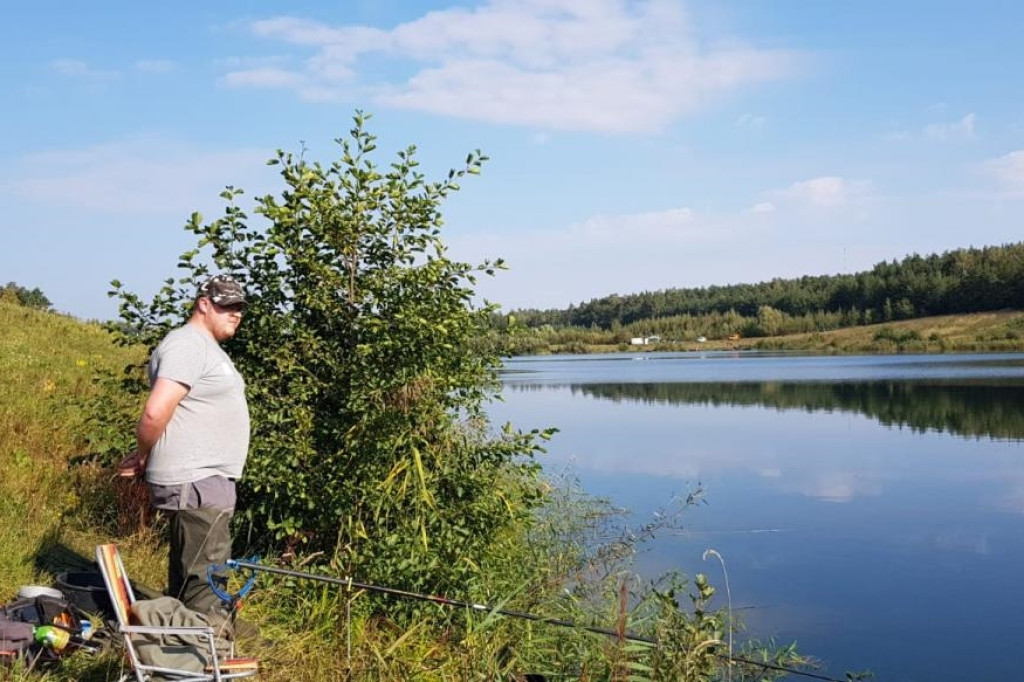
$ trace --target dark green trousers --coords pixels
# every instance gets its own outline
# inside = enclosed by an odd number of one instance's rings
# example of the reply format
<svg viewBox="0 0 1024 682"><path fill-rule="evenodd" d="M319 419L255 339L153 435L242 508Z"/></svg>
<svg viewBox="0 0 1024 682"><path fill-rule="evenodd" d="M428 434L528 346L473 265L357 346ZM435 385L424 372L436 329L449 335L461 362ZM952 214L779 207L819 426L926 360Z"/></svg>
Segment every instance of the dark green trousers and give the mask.
<svg viewBox="0 0 1024 682"><path fill-rule="evenodd" d="M203 613L222 608L222 603L207 583L207 568L215 564L224 564L231 556L230 522L234 511L208 508L179 510L167 512L170 516L170 546L168 576L168 595L178 599L191 609Z"/></svg>

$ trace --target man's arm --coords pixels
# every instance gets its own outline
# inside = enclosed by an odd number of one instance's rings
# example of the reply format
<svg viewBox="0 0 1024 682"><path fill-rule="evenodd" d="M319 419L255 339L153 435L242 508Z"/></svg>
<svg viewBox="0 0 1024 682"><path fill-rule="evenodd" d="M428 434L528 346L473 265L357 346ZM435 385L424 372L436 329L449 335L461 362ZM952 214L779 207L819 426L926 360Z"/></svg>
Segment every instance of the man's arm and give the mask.
<svg viewBox="0 0 1024 682"><path fill-rule="evenodd" d="M164 378L156 378L136 428L137 449L121 462L118 468L120 474L124 476L140 475L144 470L150 453L164 431L178 405L189 391L189 386L173 380Z"/></svg>

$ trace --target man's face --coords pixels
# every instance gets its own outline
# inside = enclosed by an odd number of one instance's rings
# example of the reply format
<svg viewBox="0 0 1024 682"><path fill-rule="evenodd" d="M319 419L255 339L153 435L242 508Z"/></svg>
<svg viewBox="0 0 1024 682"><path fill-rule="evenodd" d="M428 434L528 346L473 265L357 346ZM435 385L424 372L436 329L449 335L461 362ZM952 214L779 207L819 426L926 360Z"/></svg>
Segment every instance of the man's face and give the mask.
<svg viewBox="0 0 1024 682"><path fill-rule="evenodd" d="M210 317L210 331L218 342L231 338L236 332L241 323L245 304L219 305L210 301L210 305L212 313Z"/></svg>

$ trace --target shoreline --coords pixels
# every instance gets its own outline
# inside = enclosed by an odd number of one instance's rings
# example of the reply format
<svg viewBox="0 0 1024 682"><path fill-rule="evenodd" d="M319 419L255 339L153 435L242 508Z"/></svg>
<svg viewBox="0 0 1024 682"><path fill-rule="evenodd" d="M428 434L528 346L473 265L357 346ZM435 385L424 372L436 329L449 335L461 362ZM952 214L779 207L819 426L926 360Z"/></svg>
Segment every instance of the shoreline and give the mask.
<svg viewBox="0 0 1024 682"><path fill-rule="evenodd" d="M538 337L538 347L522 353L513 353L510 357L525 355L557 355L622 353L728 351L787 351L829 355L856 354L989 352L1024 352L1024 314L1019 309L990 312L920 318L818 332L734 339L710 339L704 342L692 340L675 341L669 340L640 345L618 342L595 344L574 343L546 344Z"/></svg>

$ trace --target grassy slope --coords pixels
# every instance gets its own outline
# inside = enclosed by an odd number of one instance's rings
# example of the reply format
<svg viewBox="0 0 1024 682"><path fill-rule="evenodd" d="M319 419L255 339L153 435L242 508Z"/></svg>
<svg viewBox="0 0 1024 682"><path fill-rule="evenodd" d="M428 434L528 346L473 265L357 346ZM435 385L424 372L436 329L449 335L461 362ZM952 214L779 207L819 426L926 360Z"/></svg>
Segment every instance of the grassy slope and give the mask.
<svg viewBox="0 0 1024 682"><path fill-rule="evenodd" d="M108 486L109 472L93 471L86 485L77 485L68 469L68 460L84 450L83 423L94 392L93 373L100 366L118 371L132 358L129 352L113 345L108 334L97 324L83 323L68 316L28 309L0 299L0 472L0 594L0 604L14 597L20 585L33 584L53 585L55 571L76 567L76 556L90 558L97 543L111 540L109 531L91 524L91 519L82 519L82 495ZM93 660L75 656L69 667L55 673L10 674L9 679L109 679L120 663L117 659ZM150 566L143 578L151 580L166 569L152 560L156 543L142 538L127 543L142 547L133 553L135 567ZM110 494L85 506L93 509L108 504L114 497Z"/></svg>
<svg viewBox="0 0 1024 682"><path fill-rule="evenodd" d="M0 597L6 598L16 591L16 586L48 578L36 574L34 567L36 553L44 537L57 535L65 517L77 504L76 494L65 478L67 460L82 447L75 434L83 416L81 406L91 389L91 373L96 364L109 364L119 356L106 333L96 325L83 324L69 317L27 309L0 300L0 466L5 474L0 479Z"/></svg>

